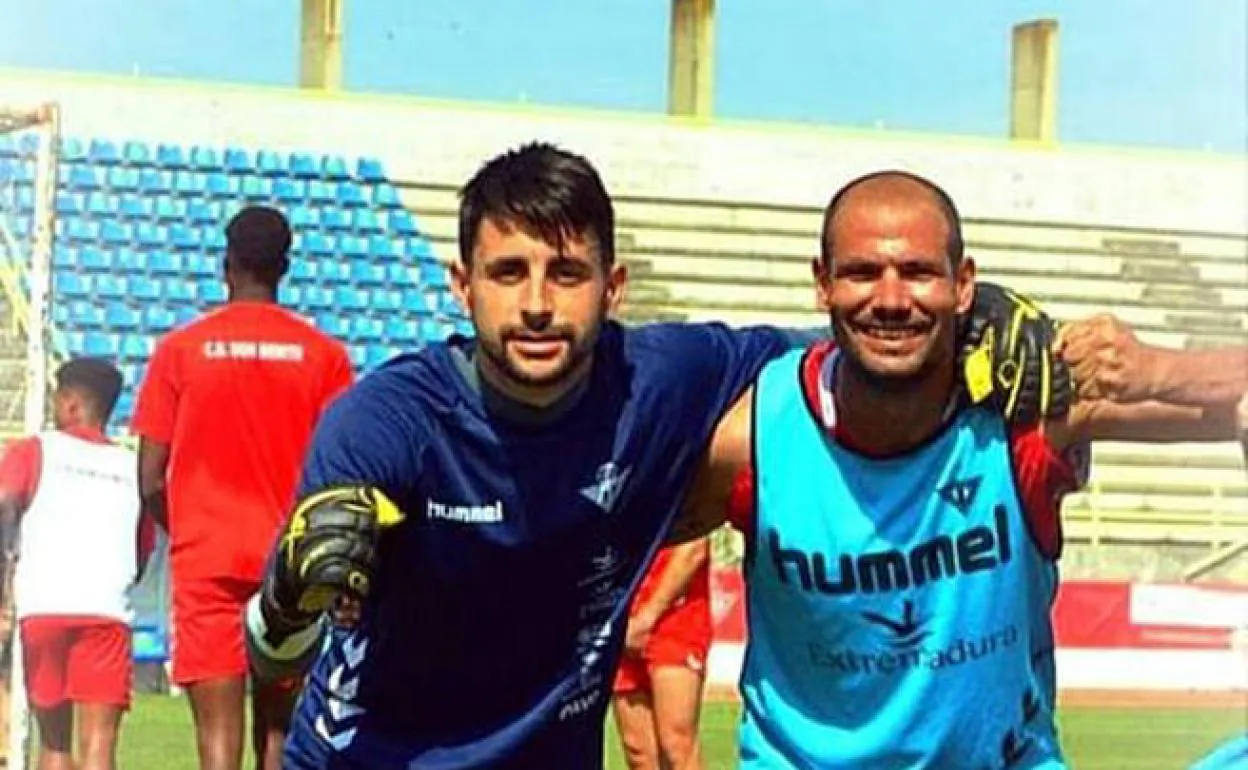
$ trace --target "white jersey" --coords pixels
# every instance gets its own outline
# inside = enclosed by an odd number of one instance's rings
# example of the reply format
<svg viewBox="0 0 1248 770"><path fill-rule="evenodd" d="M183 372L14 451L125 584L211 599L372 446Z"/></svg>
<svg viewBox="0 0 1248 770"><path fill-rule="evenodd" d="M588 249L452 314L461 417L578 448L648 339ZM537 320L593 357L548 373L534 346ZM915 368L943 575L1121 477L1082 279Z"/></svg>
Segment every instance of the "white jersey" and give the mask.
<svg viewBox="0 0 1248 770"><path fill-rule="evenodd" d="M129 593L137 568L137 530L140 508L135 452L120 446L86 440L59 431L39 434L41 465L36 491L21 521L19 556L14 579L16 617L59 615L107 617L131 623L133 616Z"/></svg>

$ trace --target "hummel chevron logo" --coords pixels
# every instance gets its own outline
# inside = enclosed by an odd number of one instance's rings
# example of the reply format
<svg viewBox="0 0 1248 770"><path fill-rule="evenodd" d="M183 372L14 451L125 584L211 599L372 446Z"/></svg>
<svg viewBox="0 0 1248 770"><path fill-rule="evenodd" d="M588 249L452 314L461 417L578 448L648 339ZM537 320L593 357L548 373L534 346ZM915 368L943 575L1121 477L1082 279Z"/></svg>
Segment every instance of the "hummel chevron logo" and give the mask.
<svg viewBox="0 0 1248 770"><path fill-rule="evenodd" d="M317 717L316 726L316 730L320 737L328 743L337 751L341 751L350 745L356 735L358 728L353 727L348 730L340 732L330 733L328 729L324 715Z"/></svg>
<svg viewBox="0 0 1248 770"><path fill-rule="evenodd" d="M343 640L341 647L343 662L332 670L326 682L326 704L328 716L324 713L318 716L314 726L317 734L336 751L342 751L352 743L358 728L354 725L349 725L349 721L365 713L365 709L352 702L358 692L359 682L358 667L365 661L369 640L354 633Z"/></svg>
<svg viewBox="0 0 1248 770"><path fill-rule="evenodd" d="M621 468L613 462L608 462L599 466L596 471L594 483L580 489L580 494L605 512L611 512L631 472L631 468Z"/></svg>
<svg viewBox="0 0 1248 770"><path fill-rule="evenodd" d="M328 680L328 690L332 696L346 700L354 700L357 691L359 681L356 677L343 683L342 678L346 666L338 666L333 671Z"/></svg>
<svg viewBox="0 0 1248 770"><path fill-rule="evenodd" d="M359 666L365 656L369 640L361 638L356 644L356 636L352 635L343 642L343 653L347 666L353 669Z"/></svg>
<svg viewBox="0 0 1248 770"><path fill-rule="evenodd" d="M970 512L982 480L982 476L975 476L962 480L954 480L942 487L937 492L941 499L953 506L961 513L965 515Z"/></svg>
<svg viewBox="0 0 1248 770"><path fill-rule="evenodd" d="M870 611L865 611L861 614L869 622L885 628L894 636L891 642L894 646L909 648L916 646L930 635L929 631L922 628L925 621L915 616L915 609L913 601L907 599L904 604L902 619L898 621Z"/></svg>

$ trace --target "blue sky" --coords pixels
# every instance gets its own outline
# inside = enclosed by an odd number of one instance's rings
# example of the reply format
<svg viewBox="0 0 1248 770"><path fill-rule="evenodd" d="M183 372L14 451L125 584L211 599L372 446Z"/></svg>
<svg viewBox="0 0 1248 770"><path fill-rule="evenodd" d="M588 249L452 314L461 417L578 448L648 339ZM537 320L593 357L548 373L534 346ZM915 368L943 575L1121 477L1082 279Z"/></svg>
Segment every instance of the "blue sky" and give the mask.
<svg viewBox="0 0 1248 770"><path fill-rule="evenodd" d="M726 117L1001 136L1006 133L1009 36L1012 23L1039 17L1056 18L1060 25L1059 135L1062 141L1248 152L1248 0L943 0L718 0L716 114ZM669 0L346 0L345 78L348 89L456 98L662 111L666 103L666 55ZM49 68L272 84L293 84L297 73L299 0L0 0L0 66Z"/></svg>

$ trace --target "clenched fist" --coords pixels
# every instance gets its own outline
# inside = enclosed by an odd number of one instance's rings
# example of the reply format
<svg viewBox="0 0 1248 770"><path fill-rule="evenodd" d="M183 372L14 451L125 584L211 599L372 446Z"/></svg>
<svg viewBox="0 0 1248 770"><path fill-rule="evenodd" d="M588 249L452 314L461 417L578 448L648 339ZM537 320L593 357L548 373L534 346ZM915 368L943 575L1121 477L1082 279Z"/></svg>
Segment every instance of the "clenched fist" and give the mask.
<svg viewBox="0 0 1248 770"><path fill-rule="evenodd" d="M1136 402L1149 399L1155 391L1156 361L1148 348L1140 343L1131 329L1112 315L1103 314L1064 325L1059 332L1059 342L1063 358L1071 368L1078 398L1086 400L1102 399L1122 403Z"/></svg>

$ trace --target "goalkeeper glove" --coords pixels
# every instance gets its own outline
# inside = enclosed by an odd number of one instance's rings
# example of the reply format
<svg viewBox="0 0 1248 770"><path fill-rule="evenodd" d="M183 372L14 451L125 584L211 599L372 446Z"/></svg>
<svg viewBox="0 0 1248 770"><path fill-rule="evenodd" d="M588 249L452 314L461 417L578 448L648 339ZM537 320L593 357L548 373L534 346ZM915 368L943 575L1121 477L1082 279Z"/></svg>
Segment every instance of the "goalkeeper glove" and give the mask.
<svg viewBox="0 0 1248 770"><path fill-rule="evenodd" d="M999 410L1011 424L1029 425L1066 416L1074 397L1072 379L1068 366L1053 348L1058 325L1029 300L1001 286L987 282L977 282L973 307L964 327L960 355L964 386L971 404L990 404Z"/></svg>
<svg viewBox="0 0 1248 770"><path fill-rule="evenodd" d="M358 600L365 598L370 591L377 559L377 545L382 530L399 524L405 518L399 508L376 488L367 486L343 486L319 491L303 499L296 507L281 538L261 588L258 607L266 628L265 641L276 648L286 637L312 625L342 594Z"/></svg>

